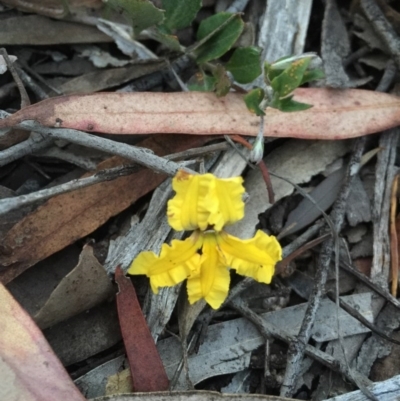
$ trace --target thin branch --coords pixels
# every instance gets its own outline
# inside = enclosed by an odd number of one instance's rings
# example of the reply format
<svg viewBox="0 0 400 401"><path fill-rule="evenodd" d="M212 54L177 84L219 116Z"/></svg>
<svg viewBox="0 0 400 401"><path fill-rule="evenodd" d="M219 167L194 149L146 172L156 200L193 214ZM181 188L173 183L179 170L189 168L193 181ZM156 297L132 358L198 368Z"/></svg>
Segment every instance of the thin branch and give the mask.
<svg viewBox="0 0 400 401"><path fill-rule="evenodd" d="M31 135L28 139L13 146L7 149L0 151L0 166L4 166L25 156L50 147L53 143L53 139L44 137L40 135L31 134Z"/></svg>
<svg viewBox="0 0 400 401"><path fill-rule="evenodd" d="M23 108L30 105L30 100L25 88L12 62L11 61L5 48L0 48L0 53L4 58L6 62L8 68L17 86L20 93L21 99L21 108Z"/></svg>
<svg viewBox="0 0 400 401"><path fill-rule="evenodd" d="M375 0L360 0L360 4L363 11L378 36L384 43L391 54L398 68L400 69L400 38L386 18L379 6L377 4Z"/></svg>
<svg viewBox="0 0 400 401"><path fill-rule="evenodd" d="M10 211L36 202L48 199L54 196L80 189L105 181L108 181L116 178L134 173L138 170L138 166L127 166L123 167L117 167L106 170L100 171L92 176L79 179L72 180L66 183L60 185L45 189L25 195L18 196L10 198L5 198L0 200L0 215L4 215Z"/></svg>
<svg viewBox="0 0 400 401"><path fill-rule="evenodd" d="M114 155L118 155L158 172L166 174L173 177L180 168L192 174L196 174L194 171L187 168L182 168L182 166L174 162L155 155L151 152L143 148L128 145L123 143L119 143L108 139L99 137L80 131L72 129L54 128L47 128L40 125L34 121L24 121L14 126L21 129L38 132L47 137L61 139L77 144L109 153Z"/></svg>

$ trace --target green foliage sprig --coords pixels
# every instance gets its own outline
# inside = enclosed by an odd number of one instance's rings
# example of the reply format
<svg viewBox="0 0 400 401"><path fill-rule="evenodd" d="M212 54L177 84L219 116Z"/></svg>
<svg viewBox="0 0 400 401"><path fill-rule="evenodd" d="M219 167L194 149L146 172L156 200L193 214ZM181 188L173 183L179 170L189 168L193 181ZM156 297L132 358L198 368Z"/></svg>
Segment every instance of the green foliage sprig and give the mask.
<svg viewBox="0 0 400 401"><path fill-rule="evenodd" d="M323 71L317 68L311 68L313 54L282 58L273 63L261 63L261 49L253 46L236 48L227 62L223 63L218 60L232 49L244 30L245 24L240 15L226 12L221 12L205 19L200 23L196 36L197 42L186 48L180 44L175 34L176 31L188 27L194 20L202 5L202 0L162 0L162 9L157 8L148 0L107 0L107 4L113 9L123 14L131 23L135 38L142 30L147 29L153 39L157 40L171 50L183 53L193 58L199 66L200 70L193 82L188 85L190 90L215 92L217 96L224 96L229 92L234 82L241 84L250 84L263 74L262 85L257 86L245 95L244 100L249 110L259 116L264 116L267 106L288 112L305 110L313 106L293 100L293 93L295 89L305 83L325 77Z"/></svg>

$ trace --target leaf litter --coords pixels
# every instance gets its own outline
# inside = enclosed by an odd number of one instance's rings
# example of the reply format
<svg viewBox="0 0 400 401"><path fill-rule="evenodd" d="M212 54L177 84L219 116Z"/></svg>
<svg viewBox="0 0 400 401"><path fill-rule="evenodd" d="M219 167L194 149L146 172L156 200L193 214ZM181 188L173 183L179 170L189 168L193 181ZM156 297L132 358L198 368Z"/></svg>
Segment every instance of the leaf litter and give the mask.
<svg viewBox="0 0 400 401"><path fill-rule="evenodd" d="M257 34L247 46L258 45L264 52L253 52L271 62L288 55L318 50L325 64L325 81L295 91L295 100L314 105L309 110L288 113L268 108L264 129L266 144L264 158L269 170L288 181L271 176L276 202L269 205L266 185L258 169L251 169L235 149L208 152L201 148L211 141L221 141L223 134L258 136L259 119L247 111L239 92L219 98L210 93L182 92L174 72L186 83L197 67L193 59L210 62L221 53L234 54L235 39L243 28L240 15L226 19L226 28L214 32L215 9L226 11L227 1L192 1L186 14L175 13L185 2L172 0L173 7L139 20L126 18L126 2L112 2L122 13L98 1L60 3L48 0L42 7L8 0L0 33L0 43L18 57L14 66L34 104L16 112L19 102L11 77L6 75L0 94L1 107L13 115L2 114L0 164L1 202L27 196L28 204L4 215L1 233L0 278L42 329L57 356L84 395L80 395L32 321L3 288L4 322L1 338L8 341L3 352L3 374L16 376L15 387L0 387L4 394L23 395L27 400L39 391L42 399L63 399L62 388L78 399L106 396L111 400L158 397L154 395L117 395L122 391L131 391L131 378L124 354L132 347L120 341L129 337L137 353L154 347L154 342L175 391L161 396L176 399L223 397L203 390L244 391L241 399L250 400L256 392L271 400L294 396L306 399L327 399L341 393L337 400L397 397L398 372L376 362L383 356L396 358L390 342L385 342L352 316L321 294L306 355L299 351L293 371L284 370L304 316L314 283L321 268L318 253L332 251L314 241L323 223L318 218L335 204L333 222L341 212L344 217L339 263L351 273L327 274L327 290L334 289L338 279L341 300L352 300L354 307L390 337L400 327L396 283L392 284L393 297L389 293L388 280L398 281L396 209L390 214L390 201L397 203L391 184L397 172L396 151L400 111L394 66L399 68L398 33L399 10L384 0L379 0L380 10L366 0L339 7L334 0L327 1L325 8L306 1L288 10L278 1L269 1L266 7L255 1L231 2L236 11L245 11L246 22ZM36 191L62 182L132 165L109 146L94 164L85 146L90 146L85 132L148 150L160 157L184 152L172 166L211 171L222 178L243 174L248 195L245 220L230 229L236 235L247 239L259 228L281 237L284 253L291 261L268 289L255 290L250 280L232 276L232 298L217 312L200 303L190 308L183 287L165 288L157 295L152 294L144 277L133 280L147 323L126 325L134 312L125 310L117 317L112 278L118 263L125 269L142 249L158 250L162 242L182 235L171 232L163 213L170 191L167 175L142 167L133 167L129 175L106 176L101 183L46 198L33 198ZM345 202L342 189L353 144L343 139L384 132L367 138L366 150L379 147L378 158L361 167ZM72 146L67 139L43 140L46 127L79 130L80 143ZM100 48L96 66L79 65L77 43ZM18 337L24 335L31 346L22 364ZM322 176L326 167L341 158L343 170ZM140 346L134 330L148 330L148 345ZM222 61L216 75L205 69L205 79L227 77ZM226 66L236 74L244 60L232 58ZM133 7L162 7L164 2L133 2ZM35 365L44 355L51 360L48 371ZM160 366L143 373L150 381L162 370ZM351 271L348 266L362 269L367 278ZM26 137L40 126L42 134ZM374 25L378 18L387 18L382 26ZM234 90L247 86L247 82L237 82ZM180 393L177 389L190 390L194 384L197 391ZM198 25L202 42L195 42ZM164 51L187 52L184 57ZM27 378L36 384L28 388L24 382ZM298 231L285 230L296 222ZM46 384L49 376L54 382L50 389ZM202 15L192 22L200 6ZM66 73L75 64L77 73ZM153 390L166 390L165 383ZM262 318L262 326L253 314ZM44 347L35 354L38 344Z"/></svg>

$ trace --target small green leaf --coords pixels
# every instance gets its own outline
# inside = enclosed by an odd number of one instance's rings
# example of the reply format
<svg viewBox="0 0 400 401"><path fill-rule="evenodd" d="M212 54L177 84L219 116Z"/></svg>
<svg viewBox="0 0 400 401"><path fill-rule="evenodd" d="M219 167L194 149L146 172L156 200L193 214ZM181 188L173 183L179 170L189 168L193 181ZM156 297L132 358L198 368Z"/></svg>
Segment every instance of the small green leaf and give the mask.
<svg viewBox="0 0 400 401"><path fill-rule="evenodd" d="M271 85L274 91L279 94L279 97L285 97L294 91L298 87L300 86L301 82L311 60L311 58L305 58L293 62L290 66L285 69L281 74L277 76L271 81Z"/></svg>
<svg viewBox="0 0 400 401"><path fill-rule="evenodd" d="M264 65L264 71L265 79L267 84L270 84L274 78L278 77L284 70L284 69L281 70L272 68L272 64L270 64L267 62L265 62Z"/></svg>
<svg viewBox="0 0 400 401"><path fill-rule="evenodd" d="M162 5L165 10L165 20L164 25L168 30L172 31L176 29L182 29L190 25L196 16L202 5L202 0L163 0Z"/></svg>
<svg viewBox="0 0 400 401"><path fill-rule="evenodd" d="M229 50L237 40L242 32L244 27L244 23L240 16L229 13L223 12L214 15L202 21L197 32L197 39L200 41L207 38L206 42L196 49L197 61L200 64L219 58ZM229 19L230 20L222 29L220 28L222 24L226 23Z"/></svg>
<svg viewBox="0 0 400 401"><path fill-rule="evenodd" d="M107 3L114 9L118 12L122 12L128 19L132 24L135 37L143 30L157 24L161 23L164 19L164 11L157 8L148 0L108 0Z"/></svg>
<svg viewBox="0 0 400 401"><path fill-rule="evenodd" d="M216 79L216 83L215 88L217 97L221 97L226 95L229 91L231 87L231 82L224 67L220 64L219 63L213 72L213 75Z"/></svg>
<svg viewBox="0 0 400 401"><path fill-rule="evenodd" d="M285 98L279 98L277 97L271 102L270 107L272 107L284 112L288 112L303 111L313 107L312 105L304 103L298 102L292 99L293 97L294 96L289 96Z"/></svg>
<svg viewBox="0 0 400 401"><path fill-rule="evenodd" d="M244 98L245 103L250 112L254 113L258 116L265 115L265 113L259 106L263 99L265 94L263 89L259 88L255 88L245 95Z"/></svg>
<svg viewBox="0 0 400 401"><path fill-rule="evenodd" d="M312 69L314 70L309 70L305 71L303 78L300 85L302 85L308 82L314 81L325 78L325 74L323 70L321 69Z"/></svg>
<svg viewBox="0 0 400 401"><path fill-rule="evenodd" d="M216 84L216 79L214 76L210 76L205 73L206 72L201 71L191 78L187 86L190 91L211 92L215 90Z"/></svg>
<svg viewBox="0 0 400 401"><path fill-rule="evenodd" d="M225 66L227 70L231 72L237 82L243 84L249 83L256 79L261 73L260 59L261 53L261 49L252 46L252 47L239 48L235 50L232 56L228 62Z"/></svg>
<svg viewBox="0 0 400 401"><path fill-rule="evenodd" d="M169 32L166 32L163 26L157 26L153 28L148 29L151 36L151 38L161 43L166 46L170 50L179 52L183 52L183 49L176 36L168 33Z"/></svg>

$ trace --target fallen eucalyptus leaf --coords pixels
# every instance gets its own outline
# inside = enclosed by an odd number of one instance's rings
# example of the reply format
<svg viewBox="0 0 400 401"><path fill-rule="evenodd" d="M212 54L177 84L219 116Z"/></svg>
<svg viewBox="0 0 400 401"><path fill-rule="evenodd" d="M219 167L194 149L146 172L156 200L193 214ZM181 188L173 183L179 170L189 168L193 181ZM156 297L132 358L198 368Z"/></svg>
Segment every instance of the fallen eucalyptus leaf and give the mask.
<svg viewBox="0 0 400 401"><path fill-rule="evenodd" d="M85 399L75 386L72 381L41 332L29 316L19 305L1 283L0 285L0 313L1 317L0 330L0 399L6 401L10 400L37 401L52 401L56 400L85 401Z"/></svg>
<svg viewBox="0 0 400 401"><path fill-rule="evenodd" d="M78 314L99 304L112 296L114 290L110 280L106 272L101 264L97 260L93 254L93 248L88 245L84 245L78 264L58 285L54 290L45 304L34 318L40 328L44 329Z"/></svg>
<svg viewBox="0 0 400 401"><path fill-rule="evenodd" d="M66 96L48 99L23 109L9 117L0 121L0 128L14 126L25 120L34 120L44 126L68 128L101 133L122 134L179 133L201 135L235 134L256 136L259 130L259 118L248 111L241 95L231 93L221 99L210 93L188 92L165 93L141 92L139 93L100 93L88 95ZM296 101L314 105L309 110L287 113L267 108L265 120L265 136L337 140L365 135L391 128L400 124L400 98L389 94L357 89L340 90L321 88L299 88L294 92Z"/></svg>

